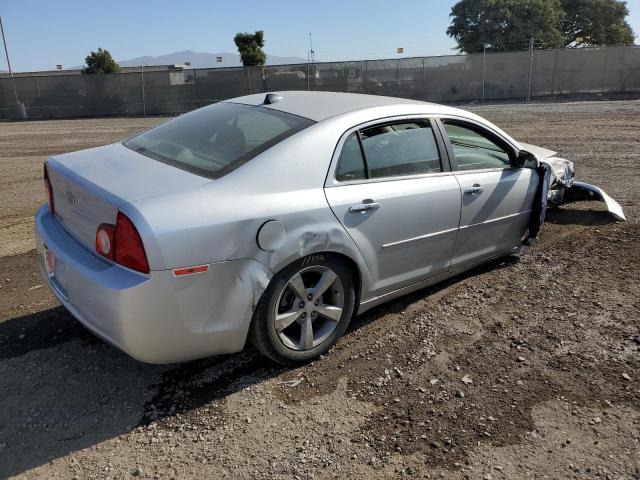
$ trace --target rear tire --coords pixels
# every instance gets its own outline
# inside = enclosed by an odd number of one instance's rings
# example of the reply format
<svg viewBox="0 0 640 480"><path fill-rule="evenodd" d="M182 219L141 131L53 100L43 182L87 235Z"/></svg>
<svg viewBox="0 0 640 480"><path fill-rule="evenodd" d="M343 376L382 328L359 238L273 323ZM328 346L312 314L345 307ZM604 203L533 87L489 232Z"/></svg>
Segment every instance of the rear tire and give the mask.
<svg viewBox="0 0 640 480"><path fill-rule="evenodd" d="M353 276L348 266L337 257L330 254L315 254L303 258L289 265L275 275L256 307L250 333L250 340L259 351L277 363L290 366L306 363L325 353L336 344L347 328L355 308L355 289Z"/></svg>

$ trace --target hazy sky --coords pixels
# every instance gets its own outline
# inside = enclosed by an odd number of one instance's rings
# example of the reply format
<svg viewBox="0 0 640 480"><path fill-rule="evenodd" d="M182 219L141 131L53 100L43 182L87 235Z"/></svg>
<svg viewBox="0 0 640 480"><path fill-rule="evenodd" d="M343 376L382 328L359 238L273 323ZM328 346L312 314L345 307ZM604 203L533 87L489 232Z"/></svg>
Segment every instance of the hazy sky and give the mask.
<svg viewBox="0 0 640 480"><path fill-rule="evenodd" d="M309 32L313 33L313 46L319 61L396 57L395 47L404 47L406 56L447 54L455 50L455 44L445 33L453 0L318 0L313 2L289 0L258 1L254 0L220 1L189 0L0 0L0 9L14 70L23 71L54 69L56 63L68 67L81 65L89 51L102 47L108 49L118 61L145 55L159 55L184 50L218 53L237 51L232 38L239 31L265 30L265 51L273 55L307 57ZM629 0L628 5L631 14L630 21L636 33L640 33L640 0ZM0 60L0 69L7 69L3 51Z"/></svg>

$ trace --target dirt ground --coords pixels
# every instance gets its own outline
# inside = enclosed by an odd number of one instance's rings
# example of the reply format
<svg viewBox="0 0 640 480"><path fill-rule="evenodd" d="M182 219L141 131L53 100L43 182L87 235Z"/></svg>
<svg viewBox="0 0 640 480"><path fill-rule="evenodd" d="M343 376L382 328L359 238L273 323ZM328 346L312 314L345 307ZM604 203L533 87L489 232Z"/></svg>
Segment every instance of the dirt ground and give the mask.
<svg viewBox="0 0 640 480"><path fill-rule="evenodd" d="M640 479L640 101L481 106L472 107L522 141L552 148L576 163L578 178L601 186L622 204L629 221L616 223L597 203L572 204L550 213L537 247L380 307L355 319L345 337L330 354L300 369L283 369L264 359L249 347L244 353L176 365L152 366L139 363L100 341L74 321L42 284L33 259L32 215L43 198L41 180L42 161L50 154L109 143L162 120L158 119L109 119L0 123L0 477L63 479L170 478L345 478L354 479L387 478L517 479L521 478Z"/></svg>

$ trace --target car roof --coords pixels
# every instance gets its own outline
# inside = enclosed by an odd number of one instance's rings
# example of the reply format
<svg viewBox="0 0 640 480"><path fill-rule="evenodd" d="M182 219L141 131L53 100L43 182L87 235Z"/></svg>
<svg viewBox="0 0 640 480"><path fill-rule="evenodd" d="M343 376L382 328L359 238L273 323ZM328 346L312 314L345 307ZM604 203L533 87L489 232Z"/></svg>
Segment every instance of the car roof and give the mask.
<svg viewBox="0 0 640 480"><path fill-rule="evenodd" d="M441 105L414 100L391 97L350 93L311 91L284 91L280 92L272 92L249 95L228 100L225 102L253 105L263 105L264 107L304 117L319 122L346 113L382 106L415 105L421 106L425 113L438 113L443 109ZM265 100L268 93L280 96L282 100L270 104L264 105Z"/></svg>
<svg viewBox="0 0 640 480"><path fill-rule="evenodd" d="M315 91L282 91L278 92L267 92L229 99L224 102L258 106L296 115L318 122L322 122L328 119L336 119L345 116L350 118L354 125L369 120L400 115L416 114L437 116L448 115L474 121L479 123L499 134L516 148L521 149L520 144L508 134L494 124L474 113L453 107L410 99L373 95L350 93ZM281 96L281 100L266 105L265 101L268 95Z"/></svg>

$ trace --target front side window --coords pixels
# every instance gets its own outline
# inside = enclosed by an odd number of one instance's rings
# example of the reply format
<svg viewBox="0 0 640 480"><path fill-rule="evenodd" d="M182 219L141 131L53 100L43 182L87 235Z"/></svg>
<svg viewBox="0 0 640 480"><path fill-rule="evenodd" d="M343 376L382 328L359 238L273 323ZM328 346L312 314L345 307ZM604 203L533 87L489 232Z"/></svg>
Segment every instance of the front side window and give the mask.
<svg viewBox="0 0 640 480"><path fill-rule="evenodd" d="M435 137L428 121L419 121L402 122L375 126L364 129L360 132L369 178L380 178L442 172L440 158Z"/></svg>
<svg viewBox="0 0 640 480"><path fill-rule="evenodd" d="M504 168L510 166L510 158L508 152L488 137L470 128L453 123L449 123L445 120L443 120L444 128L452 146L457 166L457 170L471 170L493 168Z"/></svg>
<svg viewBox="0 0 640 480"><path fill-rule="evenodd" d="M313 120L263 107L222 102L190 112L147 131L124 142L125 146L137 152L160 161L197 174L211 178L218 178L234 169L288 137L313 124Z"/></svg>

